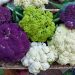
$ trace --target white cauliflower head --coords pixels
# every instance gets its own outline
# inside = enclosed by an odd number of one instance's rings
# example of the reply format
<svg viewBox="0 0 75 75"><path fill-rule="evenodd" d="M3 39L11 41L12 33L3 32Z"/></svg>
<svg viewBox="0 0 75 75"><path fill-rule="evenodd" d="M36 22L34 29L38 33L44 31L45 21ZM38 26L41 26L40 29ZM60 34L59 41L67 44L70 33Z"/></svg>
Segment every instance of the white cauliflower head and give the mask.
<svg viewBox="0 0 75 75"><path fill-rule="evenodd" d="M32 42L31 45L31 47L29 51L26 55L27 56L23 57L23 59L21 61L24 66L28 66L29 72L35 74L39 73L41 69L42 70L45 71L46 70L50 67L50 63L51 65L53 61L54 62L58 57L58 56L55 50L54 51L54 47L49 48L48 45L47 47L45 43L38 42L40 43L34 42Z"/></svg>
<svg viewBox="0 0 75 75"><path fill-rule="evenodd" d="M44 7L44 4L48 4L48 0L14 0L14 3L17 7L17 5L25 7L25 8L29 6L30 5L32 5L40 7Z"/></svg>
<svg viewBox="0 0 75 75"><path fill-rule="evenodd" d="M57 52L58 51L59 58L58 59L58 63L62 64L63 65L69 64L74 65L75 65L75 28L74 30L70 30L65 27L64 25L59 25L61 26L57 27L55 34L52 39L51 42L48 43L49 46L54 45L55 48Z"/></svg>

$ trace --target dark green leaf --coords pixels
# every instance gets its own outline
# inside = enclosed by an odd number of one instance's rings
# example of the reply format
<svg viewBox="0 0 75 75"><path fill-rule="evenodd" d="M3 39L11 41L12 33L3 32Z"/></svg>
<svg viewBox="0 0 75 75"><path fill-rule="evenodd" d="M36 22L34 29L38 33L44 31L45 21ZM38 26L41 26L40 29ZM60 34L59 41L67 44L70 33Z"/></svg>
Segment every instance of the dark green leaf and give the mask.
<svg viewBox="0 0 75 75"><path fill-rule="evenodd" d="M14 4L8 3L7 6L12 12L12 19L14 22L18 22L22 19L23 15L23 10L21 6L15 6Z"/></svg>
<svg viewBox="0 0 75 75"><path fill-rule="evenodd" d="M57 18L52 21L55 22L56 22L60 20L60 18Z"/></svg>
<svg viewBox="0 0 75 75"><path fill-rule="evenodd" d="M0 69L0 75L4 75L4 70L2 69Z"/></svg>
<svg viewBox="0 0 75 75"><path fill-rule="evenodd" d="M64 0L63 3L71 2L75 1L75 0Z"/></svg>
<svg viewBox="0 0 75 75"><path fill-rule="evenodd" d="M7 4L7 8L9 8L12 12L15 8L14 4L10 3Z"/></svg>
<svg viewBox="0 0 75 75"><path fill-rule="evenodd" d="M16 6L14 10L19 17L23 17L23 9L19 6L17 6L17 8Z"/></svg>
<svg viewBox="0 0 75 75"><path fill-rule="evenodd" d="M56 2L49 1L50 5L51 4L55 7L59 9L62 8L62 4L54 3Z"/></svg>
<svg viewBox="0 0 75 75"><path fill-rule="evenodd" d="M67 70L63 75L72 75L72 71L71 70Z"/></svg>

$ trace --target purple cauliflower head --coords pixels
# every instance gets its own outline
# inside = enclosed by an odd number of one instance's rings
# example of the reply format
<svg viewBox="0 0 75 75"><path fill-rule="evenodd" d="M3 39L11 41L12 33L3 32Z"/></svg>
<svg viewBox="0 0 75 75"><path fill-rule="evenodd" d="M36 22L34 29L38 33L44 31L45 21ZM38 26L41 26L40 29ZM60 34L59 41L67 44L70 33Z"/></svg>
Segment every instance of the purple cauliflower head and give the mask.
<svg viewBox="0 0 75 75"><path fill-rule="evenodd" d="M4 23L7 23L11 21L11 16L12 18L11 13L11 12L8 8L0 6L0 25Z"/></svg>
<svg viewBox="0 0 75 75"><path fill-rule="evenodd" d="M24 55L28 52L30 45L30 43L25 32L22 31L19 26L15 23L8 23L10 24L6 23L8 24L4 24L0 26L0 61L9 62L17 62L21 60L21 57L22 59Z"/></svg>
<svg viewBox="0 0 75 75"><path fill-rule="evenodd" d="M60 20L66 24L64 25L70 29L75 29L75 4L71 4L67 6L64 11L61 12L60 16Z"/></svg>

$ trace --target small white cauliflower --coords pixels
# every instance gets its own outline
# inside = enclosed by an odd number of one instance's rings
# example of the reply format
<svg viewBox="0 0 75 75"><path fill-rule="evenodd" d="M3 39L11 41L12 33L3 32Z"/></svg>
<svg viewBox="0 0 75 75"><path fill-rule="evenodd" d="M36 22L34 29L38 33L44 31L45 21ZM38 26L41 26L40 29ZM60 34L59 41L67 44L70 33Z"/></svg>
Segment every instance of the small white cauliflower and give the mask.
<svg viewBox="0 0 75 75"><path fill-rule="evenodd" d="M4 4L5 3L9 2L9 0L0 0L0 5Z"/></svg>
<svg viewBox="0 0 75 75"><path fill-rule="evenodd" d="M27 56L23 57L23 59L21 61L24 66L28 66L29 72L35 74L39 73L41 69L42 70L45 71L46 70L50 67L50 63L51 65L53 61L54 62L58 57L58 56L55 50L54 51L54 47L49 48L48 45L47 47L45 43L38 42L40 43L34 42L32 42L31 45L31 47L29 51L26 55Z"/></svg>
<svg viewBox="0 0 75 75"><path fill-rule="evenodd" d="M25 7L25 8L29 6L29 5L33 5L39 7L44 7L44 4L48 4L48 0L14 0L14 3L17 7L17 5Z"/></svg>
<svg viewBox="0 0 75 75"><path fill-rule="evenodd" d="M66 25L59 25L61 26L57 27L55 34L50 42L48 42L48 44L49 46L54 45L55 49L58 53L58 57L59 55L58 59L58 63L62 64L63 65L70 64L71 65L75 65L75 29L71 30L68 29L64 26Z"/></svg>

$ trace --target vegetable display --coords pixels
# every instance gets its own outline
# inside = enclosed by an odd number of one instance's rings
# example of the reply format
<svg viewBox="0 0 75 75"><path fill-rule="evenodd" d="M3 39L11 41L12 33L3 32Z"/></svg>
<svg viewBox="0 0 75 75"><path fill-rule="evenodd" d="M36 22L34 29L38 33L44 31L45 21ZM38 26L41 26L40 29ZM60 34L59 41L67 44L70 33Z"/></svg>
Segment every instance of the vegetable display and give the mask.
<svg viewBox="0 0 75 75"><path fill-rule="evenodd" d="M50 38L53 36L55 29L55 23L53 21L53 14L51 12L47 11L41 10L41 8L37 8L33 6L29 6L29 7L25 9L23 13L24 15L23 19L19 22L21 28L23 28L26 33L27 31L27 33L29 37L32 41L44 42L48 39L47 38L51 37Z"/></svg>
<svg viewBox="0 0 75 75"><path fill-rule="evenodd" d="M26 54L30 46L30 43L27 37L26 33L21 30L19 26L18 28L18 25L14 23L8 23L6 24L7 23L3 24L0 26L0 61L3 60L1 61L10 62L16 62L20 61L22 57Z"/></svg>
<svg viewBox="0 0 75 75"><path fill-rule="evenodd" d="M0 62L3 64L0 64L1 67L1 65L6 67L5 63L6 64L15 64L19 66L28 68L29 72L35 75L42 71L45 71L51 67L53 68L56 64L64 65L73 66L75 65L75 1L73 0L62 0L62 2L58 2L54 0L0 0ZM18 75L22 75L25 73L24 70L21 73L20 70ZM47 9L48 6L50 6L50 8L55 8L53 9ZM54 9L57 8L59 9ZM58 12L56 11L59 10ZM73 72L75 72L74 70ZM67 74L66 72L65 74ZM57 4L58 3L60 4Z"/></svg>

